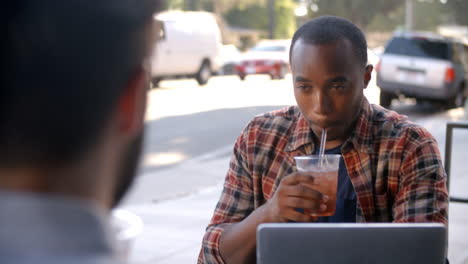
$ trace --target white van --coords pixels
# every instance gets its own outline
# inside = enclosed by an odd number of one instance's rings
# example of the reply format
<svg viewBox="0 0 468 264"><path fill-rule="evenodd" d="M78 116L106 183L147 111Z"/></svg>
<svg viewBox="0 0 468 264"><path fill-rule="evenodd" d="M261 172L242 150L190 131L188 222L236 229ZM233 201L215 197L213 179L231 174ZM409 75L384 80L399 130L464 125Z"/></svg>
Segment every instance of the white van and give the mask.
<svg viewBox="0 0 468 264"><path fill-rule="evenodd" d="M186 77L194 77L200 85L206 84L213 73L218 71L222 65L220 54L222 46L221 32L216 19L212 13L204 12L167 11L156 15L155 19L159 20L163 25L163 32L156 49L156 55L152 60L153 87L157 87L160 80L169 78Z"/></svg>

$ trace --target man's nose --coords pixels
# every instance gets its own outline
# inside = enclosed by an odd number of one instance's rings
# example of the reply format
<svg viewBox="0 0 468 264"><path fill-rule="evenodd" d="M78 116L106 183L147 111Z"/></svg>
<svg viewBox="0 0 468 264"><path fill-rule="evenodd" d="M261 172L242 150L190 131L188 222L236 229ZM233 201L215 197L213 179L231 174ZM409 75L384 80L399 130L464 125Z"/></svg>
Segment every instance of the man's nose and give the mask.
<svg viewBox="0 0 468 264"><path fill-rule="evenodd" d="M321 91L317 91L314 97L313 108L314 112L317 114L325 115L330 113L332 111L331 106L330 98L329 97L326 93L326 92Z"/></svg>

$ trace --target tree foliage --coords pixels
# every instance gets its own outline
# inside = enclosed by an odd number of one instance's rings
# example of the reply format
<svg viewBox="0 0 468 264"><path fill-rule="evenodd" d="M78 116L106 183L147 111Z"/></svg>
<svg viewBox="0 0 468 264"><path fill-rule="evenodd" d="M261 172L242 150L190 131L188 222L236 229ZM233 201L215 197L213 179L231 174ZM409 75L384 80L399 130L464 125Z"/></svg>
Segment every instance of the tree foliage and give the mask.
<svg viewBox="0 0 468 264"><path fill-rule="evenodd" d="M260 30L267 32L269 28L270 19L267 4L266 6L266 1L258 1L258 3L248 4L245 2L234 7L227 11L224 16L230 25ZM296 28L296 23L294 13L294 9L295 5L293 0L276 0L274 8L275 11L274 16L275 23L274 38L290 38Z"/></svg>
<svg viewBox="0 0 468 264"><path fill-rule="evenodd" d="M450 11L446 4L442 4L439 0L435 1L415 1L414 6L414 27L416 30L435 31L437 30L437 26L448 23L451 16Z"/></svg>
<svg viewBox="0 0 468 264"><path fill-rule="evenodd" d="M425 31L435 31L439 25L450 22L450 11L447 5L443 4L438 0L428 0L422 1L414 1L413 16L413 26L414 30ZM403 29L405 25L405 4L403 3L402 5L387 13L375 16L371 23L366 27L370 31L392 31L396 29Z"/></svg>
<svg viewBox="0 0 468 264"><path fill-rule="evenodd" d="M256 4L261 5L267 4L265 0L167 0L168 6L171 9L175 9L190 10L195 11L200 10L211 11L220 14L224 13L230 9L234 7L244 7L248 5L252 5Z"/></svg>
<svg viewBox="0 0 468 264"><path fill-rule="evenodd" d="M449 0L447 1L447 5L451 10L453 14L456 22L459 24L468 26L468 14L467 16L468 8L468 1L466 0Z"/></svg>
<svg viewBox="0 0 468 264"><path fill-rule="evenodd" d="M274 37L277 38L289 38L293 35L296 28L296 19L294 13L295 3L291 0L275 0L275 20L276 20L275 24Z"/></svg>
<svg viewBox="0 0 468 264"><path fill-rule="evenodd" d="M290 37L296 28L296 18L294 14L294 9L298 3L305 2L309 10L308 19L324 15L335 15L349 19L365 31L392 31L398 28L403 28L405 23L405 0L275 0L275 23L274 37L279 38ZM204 10L213 12L225 18L230 25L246 28L255 29L268 32L269 26L268 0L168 0L168 8L188 10ZM438 0L414 0L414 29L419 30L434 30L437 25L449 22L457 22L468 26L468 17L465 13L468 9L468 0L447 0L447 4L443 4ZM318 10L313 10L312 6L318 7ZM299 20L303 22L304 18Z"/></svg>
<svg viewBox="0 0 468 264"><path fill-rule="evenodd" d="M315 5L318 7L318 11L313 13L312 9L310 13L314 17L324 15L333 15L343 17L348 19L360 27L361 29L366 30L368 25L373 21L376 16L388 15L388 14L404 4L404 0L354 0L350 1L340 0L308 0L310 6Z"/></svg>
<svg viewBox="0 0 468 264"><path fill-rule="evenodd" d="M233 8L226 13L224 17L230 25L246 28L261 30L267 30L269 23L268 16L268 12L267 8L263 5L257 4L253 4L245 7L237 7Z"/></svg>

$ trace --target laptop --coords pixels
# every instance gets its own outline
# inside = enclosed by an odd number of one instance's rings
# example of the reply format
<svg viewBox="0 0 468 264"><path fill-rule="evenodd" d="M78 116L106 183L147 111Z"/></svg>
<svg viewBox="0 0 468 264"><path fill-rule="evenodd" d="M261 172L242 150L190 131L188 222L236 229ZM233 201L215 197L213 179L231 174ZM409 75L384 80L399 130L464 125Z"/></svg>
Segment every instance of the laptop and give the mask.
<svg viewBox="0 0 468 264"><path fill-rule="evenodd" d="M442 224L397 223L347 224L282 223L276 224L261 224L257 230L257 264L397 264L445 264L446 252L446 227Z"/></svg>

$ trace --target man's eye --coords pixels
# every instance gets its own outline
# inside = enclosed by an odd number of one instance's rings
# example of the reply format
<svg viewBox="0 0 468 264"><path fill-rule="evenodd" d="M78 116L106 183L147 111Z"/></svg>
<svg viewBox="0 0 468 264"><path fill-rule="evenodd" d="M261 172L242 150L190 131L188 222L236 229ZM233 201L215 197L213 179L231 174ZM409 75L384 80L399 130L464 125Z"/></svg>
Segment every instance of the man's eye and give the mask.
<svg viewBox="0 0 468 264"><path fill-rule="evenodd" d="M345 89L345 84L343 83L336 83L332 84L330 88L332 89L341 90Z"/></svg>
<svg viewBox="0 0 468 264"><path fill-rule="evenodd" d="M306 90L310 88L310 86L308 85L298 85L297 88L301 90Z"/></svg>

